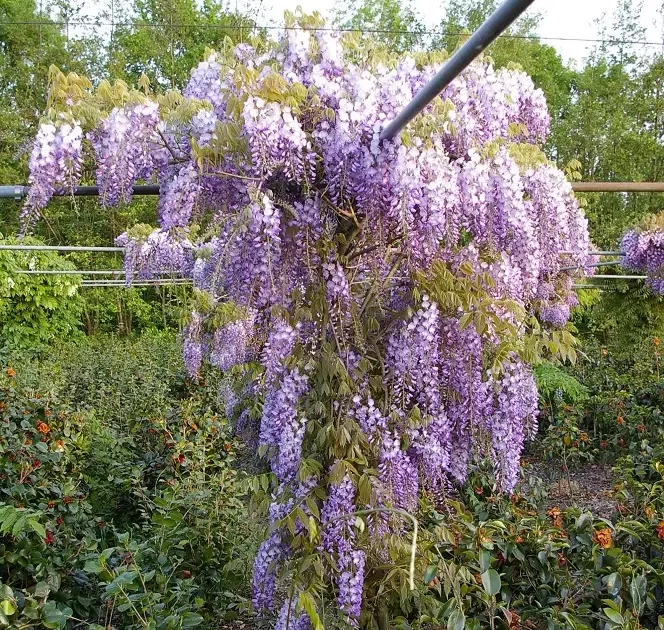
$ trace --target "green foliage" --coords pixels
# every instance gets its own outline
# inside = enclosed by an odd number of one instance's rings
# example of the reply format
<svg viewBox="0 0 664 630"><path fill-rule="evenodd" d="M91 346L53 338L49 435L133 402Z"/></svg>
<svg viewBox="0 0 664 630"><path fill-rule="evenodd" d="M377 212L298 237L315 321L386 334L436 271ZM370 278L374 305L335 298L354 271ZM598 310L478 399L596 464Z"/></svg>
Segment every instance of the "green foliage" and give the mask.
<svg viewBox="0 0 664 630"><path fill-rule="evenodd" d="M353 0L339 4L335 8L335 19L339 26L346 29L371 30L377 41L382 43L392 51L412 51L421 48L424 41L425 26L412 8L409 2L401 2L394 0Z"/></svg>
<svg viewBox="0 0 664 630"><path fill-rule="evenodd" d="M656 627L663 596L664 567L660 554L647 551L648 545L656 544L657 528L621 516L614 524L574 510L562 511L554 507L545 512L534 487L523 487L510 498L496 495L491 478L478 471L471 480L458 502L447 502L446 514L438 512L432 505L422 506L427 518L425 532L431 563L423 576L427 589L419 594L421 615L414 627L425 627L430 624L451 628L548 628L552 630L617 627L624 628Z"/></svg>
<svg viewBox="0 0 664 630"><path fill-rule="evenodd" d="M83 619L93 627L180 629L213 623L224 615L231 618L247 607L244 597L254 545L253 529L243 516L242 487L235 463L237 445L225 420L216 409L216 385L188 383L175 364L160 391L162 372L176 346L172 337L158 336L143 338L132 353L130 343L109 338L86 350L83 345L66 347L45 366L24 361L0 373L0 627L32 627L65 628L70 618ZM141 381L159 403L145 417L151 401L139 399ZM63 386L70 375L87 368L86 376L69 388ZM121 378L135 379L143 377L126 398L121 395L127 383ZM93 362L106 354L110 360L97 373ZM107 380L96 401L94 386ZM129 365L122 372L119 356Z"/></svg>
<svg viewBox="0 0 664 630"><path fill-rule="evenodd" d="M65 343L53 347L53 351L18 376L23 385L38 389L48 382L58 396L69 401L78 410L87 411L103 426L116 425L126 432L136 423L142 424L150 418L165 414L175 399L188 394L180 346L172 332L155 333L124 339L109 335L99 335L78 344Z"/></svg>
<svg viewBox="0 0 664 630"><path fill-rule="evenodd" d="M81 303L78 288L81 281L74 275L32 275L16 273L17 270L70 270L75 268L68 261L54 252L46 251L23 252L0 250L0 356L7 356L18 351L29 350L34 351L41 350L49 343L78 334ZM4 238L0 235L0 244L15 244L17 240ZM24 244L39 244L33 239L24 239Z"/></svg>
<svg viewBox="0 0 664 630"><path fill-rule="evenodd" d="M544 362L535 366L534 371L540 396L546 400L552 400L555 396L569 403L574 403L583 400L587 395L587 389L575 378L560 368L548 362Z"/></svg>
<svg viewBox="0 0 664 630"><path fill-rule="evenodd" d="M247 41L253 33L254 21L241 13L228 11L228 5L212 2L197 3L193 0L171 0L167 2L155 0L136 0L123 10L127 19L115 19L122 23L116 29L114 46L109 59L109 73L134 85L143 74L150 76L159 89L182 88L189 78L190 70L203 58L206 48L220 49L226 37L235 42Z"/></svg>

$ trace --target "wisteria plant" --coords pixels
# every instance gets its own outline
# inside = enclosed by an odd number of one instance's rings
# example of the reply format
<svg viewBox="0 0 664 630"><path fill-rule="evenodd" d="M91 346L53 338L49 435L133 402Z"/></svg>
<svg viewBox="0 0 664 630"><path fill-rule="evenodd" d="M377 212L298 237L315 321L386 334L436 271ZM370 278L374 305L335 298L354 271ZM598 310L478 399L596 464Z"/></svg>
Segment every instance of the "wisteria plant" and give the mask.
<svg viewBox="0 0 664 630"><path fill-rule="evenodd" d="M657 215L650 215L643 219L639 225L625 234L622 239L620 246L623 254L622 266L628 270L647 274L647 284L653 293L660 295L664 294L664 212Z"/></svg>
<svg viewBox="0 0 664 630"><path fill-rule="evenodd" d="M408 613L410 525L395 510L415 513L423 493L445 493L464 480L476 460L490 456L499 488L509 494L516 485L523 443L537 432L537 391L531 367L544 353L574 359L574 339L565 326L575 299L571 283L585 272L563 271L587 263L588 226L565 177L540 151L550 126L544 95L522 71L495 68L487 58L472 65L393 141L380 142L380 131L439 69L446 58L440 53L397 57L356 34L340 35L325 29L319 17L289 16L284 34L275 41L258 40L207 54L182 93L152 94L145 79L138 90L103 83L93 92L83 79L54 71L51 104L31 161L31 194L23 213L24 224L29 228L55 188L74 184L90 159L104 205L129 202L134 182L159 182L159 229L140 227L121 235L128 281L174 273L194 280L196 307L184 334L184 359L193 377L206 362L224 371L227 412L270 465L269 529L255 561L253 604L260 615L274 612L277 628L382 626L387 615ZM85 131L85 142L68 144Z"/></svg>

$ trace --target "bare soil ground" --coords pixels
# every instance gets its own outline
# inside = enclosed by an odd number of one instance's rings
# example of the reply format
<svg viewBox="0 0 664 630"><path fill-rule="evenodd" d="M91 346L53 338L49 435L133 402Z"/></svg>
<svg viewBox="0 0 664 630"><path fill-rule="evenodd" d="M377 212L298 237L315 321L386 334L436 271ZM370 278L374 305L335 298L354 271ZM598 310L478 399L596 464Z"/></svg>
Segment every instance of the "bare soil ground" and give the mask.
<svg viewBox="0 0 664 630"><path fill-rule="evenodd" d="M592 513L596 517L610 519L615 511L616 502L613 496L614 476L610 465L588 464L566 471L560 466L556 466L549 462L533 462L532 467L534 474L542 479L548 495L547 500L547 507L557 506L562 509L572 507Z"/></svg>

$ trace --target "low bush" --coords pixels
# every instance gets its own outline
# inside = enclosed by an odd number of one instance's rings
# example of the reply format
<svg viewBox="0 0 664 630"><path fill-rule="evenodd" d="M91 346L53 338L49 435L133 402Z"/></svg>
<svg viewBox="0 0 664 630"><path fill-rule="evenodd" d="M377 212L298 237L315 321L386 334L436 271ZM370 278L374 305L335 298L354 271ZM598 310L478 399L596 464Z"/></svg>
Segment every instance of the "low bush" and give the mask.
<svg viewBox="0 0 664 630"><path fill-rule="evenodd" d="M133 347L128 342L106 343L104 354L99 345L69 347L59 355L60 371L44 382L43 392L36 385L48 366L28 363L4 369L0 375L0 628L62 628L81 619L92 628L145 628L174 629L213 624L224 614L231 617L246 606L246 588L254 544L253 528L245 517L242 483L235 465L237 445L224 418L215 407L216 391L209 385L187 382L174 359L161 383L156 365L167 365L174 339L147 337ZM158 402L152 406L139 395L143 383ZM139 369L144 370L140 385L129 383Z"/></svg>
<svg viewBox="0 0 664 630"><path fill-rule="evenodd" d="M448 503L449 513L443 514L429 506L425 537L432 562L424 575L428 589L421 602L422 615L417 624L429 623L450 628L546 628L550 630L628 628L659 628L664 610L664 564L661 551L660 531L650 522L638 521L626 514L612 523L575 510L545 509L535 488L526 488L527 493L506 497L496 493L490 477L477 473L459 500Z"/></svg>

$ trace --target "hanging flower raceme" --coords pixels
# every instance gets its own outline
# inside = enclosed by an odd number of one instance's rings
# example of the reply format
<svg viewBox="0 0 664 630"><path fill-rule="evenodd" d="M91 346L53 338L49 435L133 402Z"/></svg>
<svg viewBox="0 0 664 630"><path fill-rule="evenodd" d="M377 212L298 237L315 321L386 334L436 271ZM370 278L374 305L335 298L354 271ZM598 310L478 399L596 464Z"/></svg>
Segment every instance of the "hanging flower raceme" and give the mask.
<svg viewBox="0 0 664 630"><path fill-rule="evenodd" d="M186 236L165 230L154 230L145 236L137 235L133 236L129 233L124 233L116 238L116 245L120 246L125 248L124 262L126 283L129 287L136 280L148 280L168 275L175 276L190 277L193 271L194 261L193 246ZM145 229L135 229L132 233L145 232Z"/></svg>
<svg viewBox="0 0 664 630"><path fill-rule="evenodd" d="M623 268L632 272L645 273L647 277L646 283L654 293L664 295L664 212L654 217L649 217L645 220L635 229L629 231L623 236L620 246L621 250L624 254L622 261Z"/></svg>
<svg viewBox="0 0 664 630"><path fill-rule="evenodd" d="M24 233L30 229L39 216L39 211L44 209L57 190L72 193L79 182L83 158L82 153L83 132L78 121L68 122L64 119L59 119L54 123L49 122L41 124L35 139L29 162L30 175L28 196L21 213L22 232Z"/></svg>
<svg viewBox="0 0 664 630"><path fill-rule="evenodd" d="M193 378L209 365L224 372L223 398L229 415L267 461L271 475L269 528L254 563L254 607L263 614L274 614L277 627L308 627L304 610L321 616L326 627L357 626L367 608L364 576L379 576L396 551L385 546L408 528L391 513L373 514L366 529L347 516L359 507L416 511L423 496L442 495L466 478L479 459L491 459L499 488L510 493L518 481L520 452L536 430L537 394L530 365L534 348L551 348L550 337L562 338L559 356L568 356L567 335L550 335L547 329L565 326L574 305L573 281L584 276L589 250L587 223L564 176L538 148L548 135L549 117L542 94L524 73L478 61L466 70L393 141L380 141L380 132L440 68L440 59L373 59L352 37L314 29L290 27L278 41L213 53L196 68L182 95L170 94L154 100L133 92L120 110L107 105L90 136L104 203L127 201L136 180L160 181L159 230L137 226L121 236L128 282L171 274L194 280L196 309L183 333L185 366ZM55 135L49 133L37 140L49 163ZM372 581L372 607L384 591Z"/></svg>
<svg viewBox="0 0 664 630"><path fill-rule="evenodd" d="M141 179L150 180L159 166L154 159L158 156L157 129L159 121L159 107L153 101L121 108L115 108L89 136L95 151L95 159L97 166L97 184L100 188L99 197L102 204L109 207L130 201L132 194L132 186Z"/></svg>

